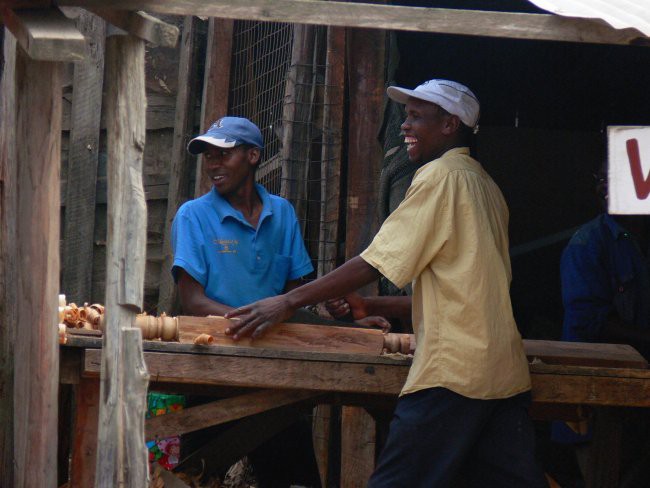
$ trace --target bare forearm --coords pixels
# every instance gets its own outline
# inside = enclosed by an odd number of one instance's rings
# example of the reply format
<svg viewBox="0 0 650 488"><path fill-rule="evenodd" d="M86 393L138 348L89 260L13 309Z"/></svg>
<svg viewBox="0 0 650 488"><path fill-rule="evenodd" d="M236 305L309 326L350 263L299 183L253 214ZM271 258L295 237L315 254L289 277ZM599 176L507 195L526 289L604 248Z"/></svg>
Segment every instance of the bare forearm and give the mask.
<svg viewBox="0 0 650 488"><path fill-rule="evenodd" d="M210 299L204 296L205 297L194 297L190 300L185 300L181 299L182 309L185 314L195 316L200 316L215 315L222 316L234 308Z"/></svg>
<svg viewBox="0 0 650 488"><path fill-rule="evenodd" d="M285 295L288 302L294 310L303 306L313 304L337 297L342 296L376 280L381 276L377 270L361 258L357 256L326 275L318 279L291 291Z"/></svg>

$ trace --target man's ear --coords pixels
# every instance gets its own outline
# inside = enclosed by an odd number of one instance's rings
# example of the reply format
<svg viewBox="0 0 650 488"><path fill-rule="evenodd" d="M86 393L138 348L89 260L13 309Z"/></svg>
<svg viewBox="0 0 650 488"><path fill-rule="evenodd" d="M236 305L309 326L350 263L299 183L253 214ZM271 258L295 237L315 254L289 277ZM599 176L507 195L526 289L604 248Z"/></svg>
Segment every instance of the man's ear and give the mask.
<svg viewBox="0 0 650 488"><path fill-rule="evenodd" d="M459 130L461 121L457 115L450 114L449 116L445 118L445 121L442 128L442 133L445 135L452 135Z"/></svg>
<svg viewBox="0 0 650 488"><path fill-rule="evenodd" d="M248 155L250 164L254 166L256 166L259 164L260 160L261 153L259 148L255 147L248 149Z"/></svg>

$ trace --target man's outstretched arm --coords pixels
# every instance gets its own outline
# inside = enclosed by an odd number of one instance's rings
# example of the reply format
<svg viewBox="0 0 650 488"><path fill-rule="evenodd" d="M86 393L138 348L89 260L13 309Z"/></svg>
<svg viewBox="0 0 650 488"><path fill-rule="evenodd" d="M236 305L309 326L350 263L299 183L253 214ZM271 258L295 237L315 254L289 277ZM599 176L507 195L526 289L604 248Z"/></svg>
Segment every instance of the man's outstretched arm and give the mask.
<svg viewBox="0 0 650 488"><path fill-rule="evenodd" d="M236 340L242 337L250 335L254 338L260 336L271 327L290 318L297 309L303 306L316 303L336 297L342 296L378 279L380 275L379 271L357 256L326 275L312 282L290 291L283 295L269 298L232 310L226 314L226 318L239 318L227 331Z"/></svg>
<svg viewBox="0 0 650 488"><path fill-rule="evenodd" d="M187 272L180 268L178 271L178 289L183 313L188 315L197 316L217 315L222 316L234 308L213 300L206 296L204 287L199 283Z"/></svg>

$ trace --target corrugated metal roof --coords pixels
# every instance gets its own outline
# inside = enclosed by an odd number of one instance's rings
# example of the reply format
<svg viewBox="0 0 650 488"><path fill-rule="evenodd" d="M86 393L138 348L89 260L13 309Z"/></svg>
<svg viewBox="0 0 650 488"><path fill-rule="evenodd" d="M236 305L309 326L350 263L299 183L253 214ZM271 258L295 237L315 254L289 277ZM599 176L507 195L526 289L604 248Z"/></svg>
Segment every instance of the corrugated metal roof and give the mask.
<svg viewBox="0 0 650 488"><path fill-rule="evenodd" d="M561 16L587 18L598 18L604 20L615 28L619 29L632 27L637 29L650 38L650 0L528 0L540 8Z"/></svg>

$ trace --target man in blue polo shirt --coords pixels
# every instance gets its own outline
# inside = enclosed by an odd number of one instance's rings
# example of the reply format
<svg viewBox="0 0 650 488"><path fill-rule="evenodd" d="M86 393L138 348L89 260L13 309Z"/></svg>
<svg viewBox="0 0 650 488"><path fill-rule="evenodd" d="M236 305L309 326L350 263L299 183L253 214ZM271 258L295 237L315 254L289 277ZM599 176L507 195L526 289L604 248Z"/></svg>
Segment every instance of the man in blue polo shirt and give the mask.
<svg viewBox="0 0 650 488"><path fill-rule="evenodd" d="M285 199L268 193L265 188L255 182L255 174L263 147L262 135L258 127L247 119L236 117L223 117L213 124L206 133L191 140L187 150L193 154L202 154L205 168L213 185L210 192L181 206L172 224L172 244L174 255L172 272L177 283L184 313L194 315L222 315L233 308L264 298L280 294L297 286L299 279L314 270L304 245L294 209Z"/></svg>
<svg viewBox="0 0 650 488"><path fill-rule="evenodd" d="M264 187L255 183L255 173L260 161L263 139L259 128L246 118L224 117L214 123L206 133L191 140L187 150L193 154L202 154L205 168L213 186L208 193L181 206L172 224L172 246L174 254L172 273L178 286L183 313L196 316L223 315L228 311L256 300L281 294L296 287L300 279L314 270L304 244L294 209L287 200L268 193ZM296 423L249 454L260 487L287 487L294 482L311 484L318 476L313 452L309 419L301 417Z"/></svg>

